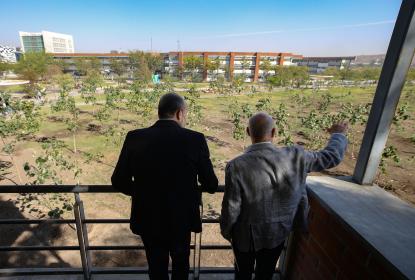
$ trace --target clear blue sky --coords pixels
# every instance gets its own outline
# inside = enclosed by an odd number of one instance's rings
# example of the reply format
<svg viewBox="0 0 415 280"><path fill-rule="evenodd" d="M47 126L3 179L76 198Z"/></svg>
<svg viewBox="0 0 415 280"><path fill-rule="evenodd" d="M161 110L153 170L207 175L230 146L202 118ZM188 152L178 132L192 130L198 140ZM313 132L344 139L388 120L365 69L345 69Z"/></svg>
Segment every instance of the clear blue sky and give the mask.
<svg viewBox="0 0 415 280"><path fill-rule="evenodd" d="M263 1L191 0L187 1L157 0L150 1L128 0L73 0L69 1L33 0L1 1L0 22L0 44L19 46L18 31L34 32L43 30L73 34L76 52L106 52L113 50L125 51L138 49L149 50L151 37L153 50L162 51L174 51L178 49L178 39L182 51L198 50L219 51L259 51L292 52L308 55L352 55L385 53L401 3L401 0L269 0Z"/></svg>

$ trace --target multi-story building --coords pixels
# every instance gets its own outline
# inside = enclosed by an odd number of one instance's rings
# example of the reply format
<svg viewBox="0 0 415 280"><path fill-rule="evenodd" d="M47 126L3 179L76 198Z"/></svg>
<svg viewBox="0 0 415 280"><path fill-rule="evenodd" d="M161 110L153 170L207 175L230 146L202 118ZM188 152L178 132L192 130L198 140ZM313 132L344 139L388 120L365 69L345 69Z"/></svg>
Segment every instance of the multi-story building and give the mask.
<svg viewBox="0 0 415 280"><path fill-rule="evenodd" d="M348 56L350 57L311 57L295 58L292 63L298 66L308 66L310 73L320 73L330 67L334 67L338 69L344 69L349 67L352 61L354 61L356 57Z"/></svg>
<svg viewBox="0 0 415 280"><path fill-rule="evenodd" d="M1 45L0 46L0 62L12 63L16 63L17 61L17 57L18 53L16 49L17 48Z"/></svg>
<svg viewBox="0 0 415 280"><path fill-rule="evenodd" d="M35 52L58 53L74 53L74 44L72 35L57 33L46 31L36 33L30 32L24 32L20 31L19 33L22 50L22 52Z"/></svg>
<svg viewBox="0 0 415 280"><path fill-rule="evenodd" d="M230 79L242 74L246 82L255 81L263 81L267 75L271 75L275 73L273 69L276 65L283 66L305 66L309 67L311 73L319 73L323 71L328 67L335 67L339 69L343 69L349 66L354 57L304 57L300 55L289 53L253 52L170 52L161 54L164 60L162 72L165 73L182 77L190 72L198 75L205 81L209 81L220 75ZM62 54L54 53L54 58L64 61L67 66L65 70L71 72L76 72L75 61L78 58L98 58L101 62L102 68L107 74L111 72L110 65L111 59L123 60L127 66L129 62L129 53L82 53ZM193 70L185 70L186 57L191 56L199 61L200 67ZM206 65L210 61L214 61L219 62L215 70L208 70L202 65Z"/></svg>
<svg viewBox="0 0 415 280"><path fill-rule="evenodd" d="M279 65L283 66L292 65L292 60L295 58L302 58L302 56L290 53L253 52L170 52L165 55L165 72L172 74L183 68L185 61L185 57L189 56L198 57L206 65L209 60L219 60L219 66L217 70L213 71L209 71L205 69L200 69L199 72L202 72L203 80L208 81L212 79L214 75L223 75L230 79L237 75L244 75L246 81L257 81L262 79L266 70L270 75L275 71L262 68L264 61L268 61L271 66Z"/></svg>
<svg viewBox="0 0 415 280"><path fill-rule="evenodd" d="M269 61L269 65L273 66L277 65L286 66L293 65L292 60L295 58L301 58L302 56L289 53L234 52L170 52L161 54L164 59L164 67L163 72L172 75L176 75L184 69L185 57L192 56L198 58L204 66L208 61L219 61L219 67L212 71L205 70L203 66L195 70L206 81L211 81L216 75L221 75L231 79L235 76L244 74L246 81L255 81L262 80L265 71L271 74L275 71L271 70L265 70L261 67L265 60ZM93 57L98 58L101 62L103 71L110 71L110 59L125 60L128 65L129 53L84 53L62 54L54 53L54 58L66 62L67 66L66 71L75 71L75 62L76 58L89 58Z"/></svg>

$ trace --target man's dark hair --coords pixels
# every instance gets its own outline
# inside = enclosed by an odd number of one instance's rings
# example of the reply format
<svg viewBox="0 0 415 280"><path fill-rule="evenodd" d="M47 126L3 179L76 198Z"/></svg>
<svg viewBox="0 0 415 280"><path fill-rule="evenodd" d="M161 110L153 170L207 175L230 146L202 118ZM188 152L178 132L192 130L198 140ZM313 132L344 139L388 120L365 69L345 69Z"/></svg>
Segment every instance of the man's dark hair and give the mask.
<svg viewBox="0 0 415 280"><path fill-rule="evenodd" d="M170 118L174 117L174 114L179 110L185 107L185 102L183 98L179 95L175 93L167 93L161 97L158 106L158 115L160 119Z"/></svg>

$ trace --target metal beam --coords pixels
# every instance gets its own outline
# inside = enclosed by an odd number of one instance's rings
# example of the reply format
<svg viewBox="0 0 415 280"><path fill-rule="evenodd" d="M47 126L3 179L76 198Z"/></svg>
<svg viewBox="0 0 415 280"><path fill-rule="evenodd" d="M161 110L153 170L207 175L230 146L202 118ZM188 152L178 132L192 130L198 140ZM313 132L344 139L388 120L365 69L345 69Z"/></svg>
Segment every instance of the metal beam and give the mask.
<svg viewBox="0 0 415 280"><path fill-rule="evenodd" d="M413 57L415 48L415 19L414 15L415 7L415 0L403 0L400 9L395 25L389 45L372 105L354 173L353 178L358 184L372 184L377 172L383 151L387 141L392 122L406 78L407 73Z"/></svg>

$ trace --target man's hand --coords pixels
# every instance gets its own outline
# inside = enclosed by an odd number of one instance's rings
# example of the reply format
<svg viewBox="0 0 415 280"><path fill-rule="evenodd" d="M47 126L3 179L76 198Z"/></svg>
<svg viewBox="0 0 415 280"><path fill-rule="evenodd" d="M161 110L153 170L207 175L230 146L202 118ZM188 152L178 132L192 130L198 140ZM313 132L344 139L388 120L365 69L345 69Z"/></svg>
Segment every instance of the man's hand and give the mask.
<svg viewBox="0 0 415 280"><path fill-rule="evenodd" d="M340 122L333 124L329 129L328 127L327 131L332 134L333 133L341 133L345 134L348 128L348 123L346 122Z"/></svg>

